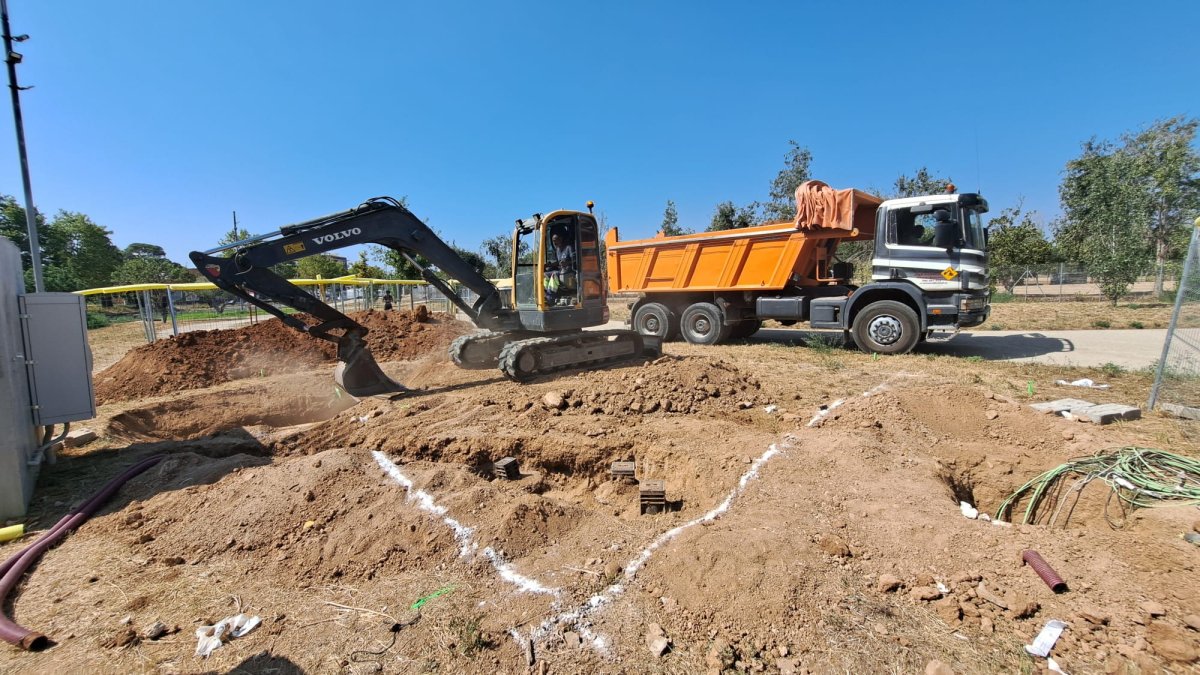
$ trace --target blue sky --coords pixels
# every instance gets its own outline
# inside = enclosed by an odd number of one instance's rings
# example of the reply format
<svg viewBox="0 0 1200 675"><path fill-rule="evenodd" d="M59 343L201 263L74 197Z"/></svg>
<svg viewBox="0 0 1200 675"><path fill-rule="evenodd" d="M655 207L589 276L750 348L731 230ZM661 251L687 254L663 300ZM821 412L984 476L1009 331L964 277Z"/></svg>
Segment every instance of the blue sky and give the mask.
<svg viewBox="0 0 1200 675"><path fill-rule="evenodd" d="M1199 117L1200 2L1047 2L828 3L772 2L309 2L8 0L14 34L30 33L18 77L37 88L22 93L35 202L47 214L63 209L83 212L114 232L114 243L157 242L179 263L191 249L211 248L230 224L232 210L253 234L340 210L377 195L407 196L412 210L457 243L468 248L508 230L516 217L557 208L580 208L590 198L626 239L656 231L667 199L677 202L682 225L703 229L718 202L763 200L792 138L813 151L813 175L837 187L890 187L896 176L924 166L954 179L963 191L981 188L996 211L1021 197L1047 221L1058 214L1057 188L1063 167L1089 136L1112 137L1176 113ZM0 192L21 196L19 168L11 124L0 124Z"/></svg>

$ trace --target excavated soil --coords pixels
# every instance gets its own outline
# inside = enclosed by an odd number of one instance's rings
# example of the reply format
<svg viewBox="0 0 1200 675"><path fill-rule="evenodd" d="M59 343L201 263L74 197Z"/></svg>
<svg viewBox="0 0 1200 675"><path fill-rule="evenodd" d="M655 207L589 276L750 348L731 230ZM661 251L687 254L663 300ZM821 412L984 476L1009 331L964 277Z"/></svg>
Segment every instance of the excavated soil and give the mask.
<svg viewBox="0 0 1200 675"><path fill-rule="evenodd" d="M1069 622L1052 655L1066 672L1193 672L1200 661L1200 550L1179 536L1200 523L1200 510L1186 506L1116 513L1099 480L1026 526L964 519L957 501L965 496L988 515L1028 479L1069 459L1117 446L1165 441L1175 452L1196 453L1151 420L1100 428L1036 413L1027 403L1077 393L1050 390L1032 399L1030 378L1050 382L1068 373L1064 369L1023 370L915 356L875 361L859 355L747 346L702 349L672 345L661 359L515 384L488 372L452 368L441 338L421 353L404 351L404 338L454 326L396 332L398 359L384 369L412 390L401 398L348 399L331 386L327 369L229 382L183 394L102 407L101 439L47 467L30 516L44 528L110 476L144 456L165 452L167 459L126 485L111 504L42 559L9 606L17 621L44 631L59 643L44 654L0 652L0 670L25 672L132 671L191 672L921 672L938 660L957 673L1044 670L1023 648L1050 618ZM263 626L203 659L193 656L195 628L240 611L262 616ZM1034 548L1068 581L1068 592L1054 594L1019 557ZM643 515L638 493L650 478L664 480L666 509ZM636 460L636 481L611 477L611 462ZM520 462L516 480L498 478L496 463L509 456ZM169 627L163 638L138 637L156 620ZM1103 396L1127 396L1121 383Z"/></svg>
<svg viewBox="0 0 1200 675"><path fill-rule="evenodd" d="M282 324L278 319L271 319L237 329L188 332L133 349L120 360L94 377L94 385L97 401L102 404L209 387L233 380L304 371L336 361L336 345L330 341L316 339ZM433 318L423 305L412 311L385 312L370 310L347 315L369 329L368 340L369 348L378 361L406 360L446 346L465 329L450 317ZM304 314L298 317L311 325L317 322Z"/></svg>

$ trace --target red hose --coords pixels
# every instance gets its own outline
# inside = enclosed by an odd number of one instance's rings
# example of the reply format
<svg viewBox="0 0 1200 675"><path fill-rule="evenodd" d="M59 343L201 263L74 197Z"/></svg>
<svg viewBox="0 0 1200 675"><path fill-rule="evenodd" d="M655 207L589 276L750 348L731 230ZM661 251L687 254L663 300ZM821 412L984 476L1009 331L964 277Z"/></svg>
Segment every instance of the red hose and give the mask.
<svg viewBox="0 0 1200 675"><path fill-rule="evenodd" d="M1022 552L1022 558L1056 594L1067 590L1067 585L1061 577L1036 551L1029 549Z"/></svg>
<svg viewBox="0 0 1200 675"><path fill-rule="evenodd" d="M127 481L153 466L167 455L157 455L145 459L134 465L112 480L86 502L66 515L32 544L0 565L0 608L6 603L8 595L15 587L29 566L64 536L89 518ZM52 642L44 635L30 630L16 624L0 609L0 638L25 650L39 651L50 646Z"/></svg>

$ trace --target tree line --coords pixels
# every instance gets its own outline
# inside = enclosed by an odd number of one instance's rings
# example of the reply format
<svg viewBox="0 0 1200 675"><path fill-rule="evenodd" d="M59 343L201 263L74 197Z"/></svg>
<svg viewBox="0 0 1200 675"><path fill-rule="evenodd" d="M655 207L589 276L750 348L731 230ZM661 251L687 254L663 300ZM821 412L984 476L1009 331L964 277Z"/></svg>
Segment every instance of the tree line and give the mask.
<svg viewBox="0 0 1200 675"><path fill-rule="evenodd" d="M1011 293L1025 271L1035 265L1063 262L1080 263L1115 305L1139 276L1155 270L1155 295L1163 294L1164 268L1186 255L1193 219L1200 214L1200 157L1195 148L1197 120L1179 116L1157 121L1113 140L1090 139L1081 144L1081 155L1067 162L1059 188L1062 215L1050 223L1048 232L1039 226L1036 212L1026 210L1021 199L995 212L988 222L990 260L995 282ZM811 177L812 154L810 150L791 139L782 167L769 184L767 201L738 205L728 200L717 203L705 231L710 232L790 220L795 216L794 189ZM942 193L951 183L950 177L939 177L923 166L911 174L900 174L889 190L863 189L884 199ZM660 230L667 237L695 232L679 224L676 203L667 199ZM868 242L850 242L839 247L839 255L852 262L869 264L872 251Z"/></svg>
<svg viewBox="0 0 1200 675"><path fill-rule="evenodd" d="M1155 294L1163 292L1163 269L1186 254L1192 221L1200 212L1200 157L1195 146L1197 120L1179 116L1161 120L1112 140L1092 138L1082 143L1080 155L1067 162L1059 188L1062 215L1043 229L1035 212L1026 210L1021 199L994 212L988 223L990 261L996 282L1010 292L1030 266L1061 262L1082 263L1114 305L1138 277L1156 269ZM36 212L46 290L67 291L121 284L190 282L197 280L195 273L168 259L162 247L151 243L133 243L121 250L111 242L112 232L81 213L61 210L48 221ZM718 231L789 220L795 216L794 189L811 177L812 151L790 139L782 167L768 185L766 201L738 205L728 200L717 203L705 231ZM420 279L418 267L398 252L379 246L367 246L348 269L332 256L318 255L279 265L274 270L285 277L332 278L349 272L370 278ZM486 276L497 278L511 275L512 236L503 234L484 240L476 252L450 243L458 254ZM952 181L922 166L910 174L900 174L889 189L863 188L881 199L942 193ZM28 289L33 287L24 210L12 196L0 195L0 234L19 246ZM872 254L870 242L849 242L839 247L839 255L852 262L868 265ZM672 237L694 231L679 224L676 204L667 199L660 231ZM235 225L218 243L225 244L249 238L251 233Z"/></svg>

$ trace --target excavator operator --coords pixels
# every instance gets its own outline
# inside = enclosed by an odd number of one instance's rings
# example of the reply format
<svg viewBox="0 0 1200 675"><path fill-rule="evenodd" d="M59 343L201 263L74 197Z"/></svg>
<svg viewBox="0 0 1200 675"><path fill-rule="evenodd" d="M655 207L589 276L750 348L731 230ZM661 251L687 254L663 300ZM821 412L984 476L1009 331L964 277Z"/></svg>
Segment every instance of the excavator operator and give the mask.
<svg viewBox="0 0 1200 675"><path fill-rule="evenodd" d="M548 304L554 305L567 304L573 304L574 289L576 285L575 278L575 258L573 249L565 235L561 232L554 232L551 237L552 248L555 260L546 263L546 277L544 282Z"/></svg>

